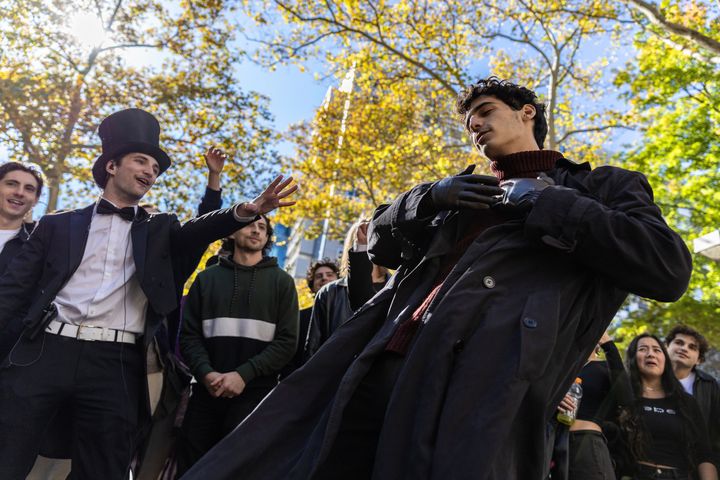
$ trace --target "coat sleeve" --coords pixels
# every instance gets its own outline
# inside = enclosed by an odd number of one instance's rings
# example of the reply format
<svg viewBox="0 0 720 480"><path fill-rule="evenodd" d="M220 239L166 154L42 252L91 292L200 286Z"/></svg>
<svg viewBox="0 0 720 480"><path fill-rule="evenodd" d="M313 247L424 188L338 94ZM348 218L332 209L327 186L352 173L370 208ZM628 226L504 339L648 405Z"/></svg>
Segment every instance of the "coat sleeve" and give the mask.
<svg viewBox="0 0 720 480"><path fill-rule="evenodd" d="M328 308L331 283L323 287L317 292L312 309L310 320L308 328L308 332L303 351L303 363L307 362L327 339L329 335L328 331L329 327Z"/></svg>
<svg viewBox="0 0 720 480"><path fill-rule="evenodd" d="M209 354L205 346L202 324L202 277L198 276L192 285L182 309L183 315L182 327L179 341L182 358L189 367L193 375L197 381L201 382L205 375L215 370L211 364Z"/></svg>
<svg viewBox="0 0 720 480"><path fill-rule="evenodd" d="M11 321L20 321L18 317L31 301L38 288L42 288L40 281L45 268L46 248L52 229L49 224L47 217L43 217L16 257L10 263L4 274L0 278L0 330L4 330Z"/></svg>
<svg viewBox="0 0 720 480"><path fill-rule="evenodd" d="M531 239L565 253L574 259L608 278L619 288L641 296L663 301L675 301L686 291L691 272L691 256L683 240L666 224L658 207L654 204L652 190L643 174L612 167L601 167L592 171L585 179L588 193L568 188L546 188L525 220L525 233Z"/></svg>
<svg viewBox="0 0 720 480"><path fill-rule="evenodd" d="M273 340L260 352L241 365L236 370L247 384L256 377L278 374L292 359L296 351L299 326L299 312L297 292L292 278L288 275L283 275L282 279L281 292L278 305L278 315L275 334Z"/></svg>
<svg viewBox="0 0 720 480"><path fill-rule="evenodd" d="M397 269L403 261L422 256L427 248L435 230L440 223L435 212L426 208L428 194L434 183L423 183L402 194L391 204L382 205L376 209L368 230L368 253L372 263L392 269Z"/></svg>
<svg viewBox="0 0 720 480"><path fill-rule="evenodd" d="M226 237L255 220L244 222L237 220L234 215L235 204L234 206L225 209L212 211L201 216L192 219L181 225L177 224L171 228L171 240L175 248L192 249L201 248L205 248L212 242Z"/></svg>
<svg viewBox="0 0 720 480"><path fill-rule="evenodd" d="M234 206L220 210L215 210L190 220L184 224L180 224L175 215L171 215L170 224L170 235L173 260L174 275L177 288L181 289L187 279L195 270L209 244L217 240L227 237L250 222L241 222L235 219L233 212Z"/></svg>
<svg viewBox="0 0 720 480"><path fill-rule="evenodd" d="M198 208L198 216L201 216L207 213L220 209L222 206L222 198L221 196L222 190L214 190L208 186L205 191Z"/></svg>
<svg viewBox="0 0 720 480"><path fill-rule="evenodd" d="M708 376L709 378L702 383L708 383L709 393L709 410L707 417L709 419L708 430L708 434L710 443L710 447L713 453L714 463L720 473L720 387L714 377Z"/></svg>
<svg viewBox="0 0 720 480"><path fill-rule="evenodd" d="M712 452L709 439L707 425L704 420L696 400L691 396L687 394L685 403L689 408L688 416L693 425L692 426L695 434L691 441L694 445L694 449L697 465L704 463L713 463L715 459Z"/></svg>
<svg viewBox="0 0 720 480"><path fill-rule="evenodd" d="M366 251L362 251L358 252L351 250L348 255L349 261L349 266L347 274L348 290L348 294L351 310L354 311L359 308L375 295L372 279L372 272L373 266Z"/></svg>
<svg viewBox="0 0 720 480"><path fill-rule="evenodd" d="M608 394L613 411L606 412L615 415L617 414L617 407L631 407L634 401L634 397L630 380L619 352L614 342L608 341L601 345L601 347L605 353L607 363L609 368L610 390Z"/></svg>

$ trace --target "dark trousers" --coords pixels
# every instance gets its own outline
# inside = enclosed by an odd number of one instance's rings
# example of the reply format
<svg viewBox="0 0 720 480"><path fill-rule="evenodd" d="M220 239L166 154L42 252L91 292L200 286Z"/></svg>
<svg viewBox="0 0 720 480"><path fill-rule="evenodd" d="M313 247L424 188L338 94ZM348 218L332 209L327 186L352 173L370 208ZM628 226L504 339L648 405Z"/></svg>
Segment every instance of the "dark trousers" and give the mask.
<svg viewBox="0 0 720 480"><path fill-rule="evenodd" d="M636 464L636 472L633 476L633 480L691 480L692 477L686 471L678 469L666 469L647 466L640 464Z"/></svg>
<svg viewBox="0 0 720 480"><path fill-rule="evenodd" d="M616 478L612 461L607 445L607 443L602 433L590 430L569 431L569 480L615 480Z"/></svg>
<svg viewBox="0 0 720 480"><path fill-rule="evenodd" d="M46 333L31 341L22 340L5 360L0 371L0 478L5 480L24 479L34 463L47 426L55 415L72 415L72 436L69 431L67 441L72 443L72 479L126 479L136 440L140 400L140 382L144 379L143 356L135 345L119 343L83 341ZM62 404L72 405L72 412L60 411Z"/></svg>
<svg viewBox="0 0 720 480"><path fill-rule="evenodd" d="M177 459L177 473L178 477L182 475L216 444L246 418L269 392L273 388L247 388L239 395L233 398L213 398L203 384L197 383L192 385L192 392L185 415L178 440Z"/></svg>
<svg viewBox="0 0 720 480"><path fill-rule="evenodd" d="M405 357L392 352L382 352L356 390L345 409L338 434L327 457L312 480L366 480L371 478L374 465L377 447L388 403L400 371L404 363Z"/></svg>

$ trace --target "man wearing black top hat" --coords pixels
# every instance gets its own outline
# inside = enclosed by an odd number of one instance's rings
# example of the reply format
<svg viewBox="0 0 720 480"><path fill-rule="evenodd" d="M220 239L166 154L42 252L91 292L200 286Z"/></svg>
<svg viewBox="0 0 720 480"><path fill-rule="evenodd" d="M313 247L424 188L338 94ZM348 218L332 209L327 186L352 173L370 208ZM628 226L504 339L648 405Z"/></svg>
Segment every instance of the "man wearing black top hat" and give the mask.
<svg viewBox="0 0 720 480"><path fill-rule="evenodd" d="M295 202L282 200L295 191L297 186L288 187L293 179L276 178L260 196L251 201L206 214L181 225L173 214L149 214L136 205L172 162L159 145L160 126L154 116L140 109L128 109L110 115L99 126L103 152L93 166L93 178L104 191L101 200L85 208L42 217L32 236L0 281L0 329L8 328L9 323L22 322L25 330L21 340L1 364L0 376L0 479L24 479L36 456L46 426L56 414L62 416L61 405L71 404L74 434L72 444L72 478L126 479L139 425L149 419L144 360L146 347L165 316L177 306L176 288L193 271L207 245L254 221L256 216Z"/></svg>

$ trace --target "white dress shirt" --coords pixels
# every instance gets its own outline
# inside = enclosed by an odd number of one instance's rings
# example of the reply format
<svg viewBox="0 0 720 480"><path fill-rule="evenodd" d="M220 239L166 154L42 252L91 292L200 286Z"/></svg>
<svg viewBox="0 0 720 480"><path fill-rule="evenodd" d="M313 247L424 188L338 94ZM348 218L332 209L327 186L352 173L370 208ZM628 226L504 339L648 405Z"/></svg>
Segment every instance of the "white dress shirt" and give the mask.
<svg viewBox="0 0 720 480"><path fill-rule="evenodd" d="M144 330L145 318L148 302L135 275L136 267L134 263L131 236L131 228L132 222L124 220L117 214L96 214L97 205L93 210L86 247L80 265L68 282L59 292L54 301L58 311L58 320L65 323L103 327L141 334Z"/></svg>

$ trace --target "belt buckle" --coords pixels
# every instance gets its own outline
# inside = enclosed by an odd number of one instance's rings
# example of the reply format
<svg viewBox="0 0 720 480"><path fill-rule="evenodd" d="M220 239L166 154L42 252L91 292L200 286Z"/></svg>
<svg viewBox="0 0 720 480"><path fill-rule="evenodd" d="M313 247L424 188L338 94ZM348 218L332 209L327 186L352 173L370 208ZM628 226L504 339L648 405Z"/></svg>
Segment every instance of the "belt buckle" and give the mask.
<svg viewBox="0 0 720 480"><path fill-rule="evenodd" d="M116 341L117 331L109 328L102 328L100 334L101 332L101 338L103 341L114 342Z"/></svg>
<svg viewBox="0 0 720 480"><path fill-rule="evenodd" d="M88 341L95 341L98 339L93 336L94 331L95 332L102 327L91 326L89 325L80 325L77 330L75 338L79 340Z"/></svg>

